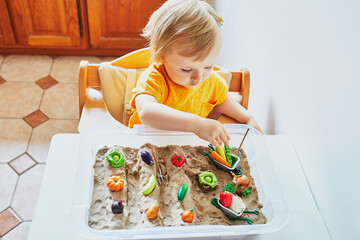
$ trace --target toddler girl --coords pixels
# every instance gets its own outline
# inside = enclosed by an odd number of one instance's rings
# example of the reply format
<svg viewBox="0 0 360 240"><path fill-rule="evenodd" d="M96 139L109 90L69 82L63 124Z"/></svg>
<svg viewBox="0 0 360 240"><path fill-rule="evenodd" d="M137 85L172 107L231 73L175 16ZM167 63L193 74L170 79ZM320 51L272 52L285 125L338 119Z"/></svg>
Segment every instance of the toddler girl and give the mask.
<svg viewBox="0 0 360 240"><path fill-rule="evenodd" d="M226 81L212 72L213 66L219 56L221 47L220 18L206 2L197 0L169 0L153 13L143 32L143 36L149 40L154 63L142 73L138 80L136 88L134 88L131 103L134 112L129 121L129 127L142 123L156 129L192 132L201 138L219 147L223 144L228 144L229 136L226 130L219 121L206 118L213 108L219 112L231 117L241 123L247 124L256 128L261 132L260 128L251 114L232 98L228 96Z"/></svg>

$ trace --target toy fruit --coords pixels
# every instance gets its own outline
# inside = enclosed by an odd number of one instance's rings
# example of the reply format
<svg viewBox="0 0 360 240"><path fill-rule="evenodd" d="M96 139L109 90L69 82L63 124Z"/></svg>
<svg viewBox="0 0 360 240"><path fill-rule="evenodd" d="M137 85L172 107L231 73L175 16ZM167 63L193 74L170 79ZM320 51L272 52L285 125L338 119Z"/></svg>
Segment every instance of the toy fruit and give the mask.
<svg viewBox="0 0 360 240"><path fill-rule="evenodd" d="M123 212L124 206L122 200L120 200L118 201L113 203L111 207L112 212L115 214L121 214Z"/></svg>
<svg viewBox="0 0 360 240"><path fill-rule="evenodd" d="M147 215L147 217L149 220L153 219L157 216L159 209L159 207L158 203L155 203L151 205L148 209L146 213Z"/></svg>
<svg viewBox="0 0 360 240"><path fill-rule="evenodd" d="M154 165L154 162L151 155L148 151L143 151L141 154L141 156L142 160L148 164L149 165Z"/></svg>
<svg viewBox="0 0 360 240"><path fill-rule="evenodd" d="M193 209L186 211L181 214L182 220L185 222L190 223L192 222L194 217L193 214Z"/></svg>
<svg viewBox="0 0 360 240"><path fill-rule="evenodd" d="M179 167L180 167L184 164L185 160L183 156L179 155L175 155L174 157L173 155L172 161L173 165Z"/></svg>
<svg viewBox="0 0 360 240"><path fill-rule="evenodd" d="M250 181L244 174L241 175L237 175L232 172L230 172L233 177L233 181L235 185L236 189L239 185L242 189L246 188L249 185Z"/></svg>
<svg viewBox="0 0 360 240"><path fill-rule="evenodd" d="M220 200L221 204L225 207L230 207L232 202L233 197L232 193L228 192L224 192L220 193Z"/></svg>
<svg viewBox="0 0 360 240"><path fill-rule="evenodd" d="M110 152L106 157L107 162L109 162L111 166L115 168L119 168L123 166L124 164L125 159L123 155L123 154L120 153L114 150Z"/></svg>
<svg viewBox="0 0 360 240"><path fill-rule="evenodd" d="M111 191L118 191L122 189L123 189L124 185L124 182L120 176L118 176L114 175L114 176L109 177L107 181L107 185Z"/></svg>
<svg viewBox="0 0 360 240"><path fill-rule="evenodd" d="M201 172L199 176L199 182L202 184L207 185L212 187L210 188L214 188L217 184L217 179L214 173L205 171L203 172Z"/></svg>
<svg viewBox="0 0 360 240"><path fill-rule="evenodd" d="M188 185L187 184L183 184L183 186L182 184L178 190L177 197L179 201L182 201L183 200L186 193L188 189Z"/></svg>
<svg viewBox="0 0 360 240"><path fill-rule="evenodd" d="M151 193L154 189L156 184L156 179L153 173L148 180L142 191L143 195L147 195Z"/></svg>

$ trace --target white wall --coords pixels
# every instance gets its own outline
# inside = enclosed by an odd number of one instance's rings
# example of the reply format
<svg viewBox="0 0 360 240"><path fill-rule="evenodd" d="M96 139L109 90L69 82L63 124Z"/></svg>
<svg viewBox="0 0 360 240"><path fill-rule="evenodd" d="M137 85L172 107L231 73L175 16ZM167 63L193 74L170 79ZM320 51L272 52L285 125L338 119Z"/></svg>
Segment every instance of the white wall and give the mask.
<svg viewBox="0 0 360 240"><path fill-rule="evenodd" d="M296 1L282 0L217 0L216 5L217 11L223 18L223 53L219 61L219 65L233 69L246 66L250 71L251 83L249 109L256 117L266 134L279 134L291 136L321 213L333 239L358 239L359 224L360 174L360 16L360 0L300 0Z"/></svg>

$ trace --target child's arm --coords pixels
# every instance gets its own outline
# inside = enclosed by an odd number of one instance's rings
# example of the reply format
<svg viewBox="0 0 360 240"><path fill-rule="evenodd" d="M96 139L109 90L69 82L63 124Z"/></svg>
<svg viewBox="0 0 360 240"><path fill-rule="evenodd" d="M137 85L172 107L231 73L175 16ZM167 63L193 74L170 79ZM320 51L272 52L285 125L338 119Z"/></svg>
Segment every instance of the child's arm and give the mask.
<svg viewBox="0 0 360 240"><path fill-rule="evenodd" d="M232 118L238 121L238 122L246 124L255 128L261 133L263 134L263 133L260 127L257 123L255 119L242 105L237 102L231 97L228 96L225 101L221 104L215 106L215 110Z"/></svg>
<svg viewBox="0 0 360 240"><path fill-rule="evenodd" d="M197 115L176 110L163 104L158 103L155 97L148 94L140 94L135 99L135 103L141 122L144 124L157 129L175 131L193 132L198 136L203 139L210 142L217 147L221 147L222 143L228 144L229 136L226 130L221 123L215 120L203 118Z"/></svg>

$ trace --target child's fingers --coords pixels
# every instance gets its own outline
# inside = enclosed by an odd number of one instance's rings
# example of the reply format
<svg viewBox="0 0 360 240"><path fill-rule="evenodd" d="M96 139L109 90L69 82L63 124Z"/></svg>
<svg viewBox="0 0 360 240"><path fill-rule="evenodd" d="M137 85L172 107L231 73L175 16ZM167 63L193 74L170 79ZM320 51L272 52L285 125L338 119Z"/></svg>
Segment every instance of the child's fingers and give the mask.
<svg viewBox="0 0 360 240"><path fill-rule="evenodd" d="M222 141L220 137L218 137L220 136L216 137L214 142L213 145L217 148L221 147L222 145Z"/></svg>
<svg viewBox="0 0 360 240"><path fill-rule="evenodd" d="M226 146L227 145L229 144L228 138L228 135L226 135L226 132L222 132L220 135L221 141L221 146L223 142Z"/></svg>
<svg viewBox="0 0 360 240"><path fill-rule="evenodd" d="M229 135L227 131L223 125L223 132L225 136L222 138L224 142L225 145L229 145L230 136Z"/></svg>

